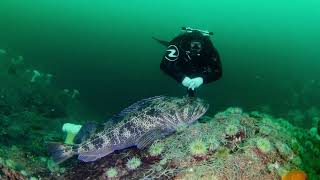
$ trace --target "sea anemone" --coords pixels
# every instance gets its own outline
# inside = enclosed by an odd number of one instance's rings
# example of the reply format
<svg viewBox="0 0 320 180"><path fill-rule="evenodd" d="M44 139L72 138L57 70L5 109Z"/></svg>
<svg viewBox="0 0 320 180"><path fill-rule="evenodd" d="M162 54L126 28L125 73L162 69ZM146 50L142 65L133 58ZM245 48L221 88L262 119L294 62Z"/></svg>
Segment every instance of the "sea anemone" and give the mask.
<svg viewBox="0 0 320 180"><path fill-rule="evenodd" d="M265 126L261 126L259 130L260 133L264 135L269 135L270 134L272 130L268 127L264 125Z"/></svg>
<svg viewBox="0 0 320 180"><path fill-rule="evenodd" d="M256 145L259 150L263 153L268 153L272 150L272 146L269 140L265 138L258 138L256 141Z"/></svg>
<svg viewBox="0 0 320 180"><path fill-rule="evenodd" d="M161 165L164 165L169 161L165 158L159 161L160 166Z"/></svg>
<svg viewBox="0 0 320 180"><path fill-rule="evenodd" d="M287 157L293 154L293 152L289 146L287 144L279 142L276 142L275 145L277 149L281 155Z"/></svg>
<svg viewBox="0 0 320 180"><path fill-rule="evenodd" d="M79 90L75 89L74 88L71 96L72 100L73 99L80 94Z"/></svg>
<svg viewBox="0 0 320 180"><path fill-rule="evenodd" d="M156 142L152 144L149 149L149 152L151 156L158 156L162 153L164 149L164 145L163 144L159 142Z"/></svg>
<svg viewBox="0 0 320 180"><path fill-rule="evenodd" d="M282 180L283 180L283 178L287 173L288 175L289 170L288 172L287 167L286 167L281 166L277 168L277 174L280 176L282 176Z"/></svg>
<svg viewBox="0 0 320 180"><path fill-rule="evenodd" d="M111 168L109 168L105 173L106 176L110 178L117 177L118 173L117 169L113 167Z"/></svg>
<svg viewBox="0 0 320 180"><path fill-rule="evenodd" d="M179 123L176 128L177 133L178 133L182 132L187 129L188 125L184 123Z"/></svg>
<svg viewBox="0 0 320 180"><path fill-rule="evenodd" d="M34 83L32 82L35 82L37 78L41 76L41 73L39 71L35 70L33 70L33 75L30 81L30 82Z"/></svg>
<svg viewBox="0 0 320 180"><path fill-rule="evenodd" d="M229 154L229 149L225 147L222 147L218 149L217 150L215 154L216 157L219 158L223 159L224 158L228 156Z"/></svg>
<svg viewBox="0 0 320 180"><path fill-rule="evenodd" d="M69 123L65 123L62 128L62 131L67 133L66 139L65 140L65 144L74 144L73 141L75 137L80 130L82 126L80 125L73 124Z"/></svg>
<svg viewBox="0 0 320 180"><path fill-rule="evenodd" d="M297 139L292 139L290 143L291 146L293 151L296 153L300 153L303 152L303 147L302 147Z"/></svg>
<svg viewBox="0 0 320 180"><path fill-rule="evenodd" d="M129 159L127 163L126 162L126 167L130 170L134 170L138 168L142 163L140 159L141 158L136 157L132 157L134 158Z"/></svg>
<svg viewBox="0 0 320 180"><path fill-rule="evenodd" d="M242 120L238 117L232 117L232 118L228 120L229 124L234 125L240 125L241 121Z"/></svg>
<svg viewBox="0 0 320 180"><path fill-rule="evenodd" d="M319 136L317 127L312 127L309 131L309 133L312 137L318 141L320 141L320 134Z"/></svg>
<svg viewBox="0 0 320 180"><path fill-rule="evenodd" d="M213 120L213 118L209 116L202 116L199 120L200 123L207 123Z"/></svg>
<svg viewBox="0 0 320 180"><path fill-rule="evenodd" d="M0 49L0 54L6 55L5 54L8 52L6 50L2 49Z"/></svg>
<svg viewBox="0 0 320 180"><path fill-rule="evenodd" d="M218 149L220 147L220 143L213 135L212 137L208 137L206 140L206 145L207 143L208 148L210 151L214 151Z"/></svg>
<svg viewBox="0 0 320 180"><path fill-rule="evenodd" d="M189 149L191 154L197 156L205 155L207 152L207 148L205 143L201 140L196 140L194 141L190 144L190 145Z"/></svg>
<svg viewBox="0 0 320 180"><path fill-rule="evenodd" d="M298 156L294 157L291 159L291 162L297 166L301 166L302 165L302 161L300 157Z"/></svg>
<svg viewBox="0 0 320 180"><path fill-rule="evenodd" d="M267 166L267 167L270 172L274 172L276 170L280 167L278 163L279 162L274 162L276 163L269 163Z"/></svg>
<svg viewBox="0 0 320 180"><path fill-rule="evenodd" d="M241 108L237 107L231 107L229 108L225 111L225 112L229 114L242 114L242 112L243 112Z"/></svg>
<svg viewBox="0 0 320 180"><path fill-rule="evenodd" d="M233 124L229 125L228 125L225 130L225 133L229 136L233 136L237 134L239 130L239 128L235 125L231 125Z"/></svg>
<svg viewBox="0 0 320 180"><path fill-rule="evenodd" d="M21 169L20 174L26 177L29 175L27 172L28 171L22 170Z"/></svg>

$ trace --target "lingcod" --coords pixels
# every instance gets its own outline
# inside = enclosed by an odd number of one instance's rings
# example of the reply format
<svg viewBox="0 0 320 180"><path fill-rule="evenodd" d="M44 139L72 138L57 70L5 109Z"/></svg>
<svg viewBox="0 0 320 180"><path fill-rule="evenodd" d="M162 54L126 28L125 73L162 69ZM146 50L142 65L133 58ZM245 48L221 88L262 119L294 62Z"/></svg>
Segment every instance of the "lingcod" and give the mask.
<svg viewBox="0 0 320 180"><path fill-rule="evenodd" d="M205 100L199 98L189 97L182 97L182 98L163 96L156 96L143 99L122 110L121 112L111 117L110 121L117 122L111 127L105 126L101 131L94 134L80 144L71 146L58 143L49 143L49 152L55 162L60 163L75 155L78 155L78 159L85 162L91 162L103 157L115 151L135 146L142 150L156 140L175 132L177 127L181 125L188 125L197 120L207 112L209 105Z"/></svg>

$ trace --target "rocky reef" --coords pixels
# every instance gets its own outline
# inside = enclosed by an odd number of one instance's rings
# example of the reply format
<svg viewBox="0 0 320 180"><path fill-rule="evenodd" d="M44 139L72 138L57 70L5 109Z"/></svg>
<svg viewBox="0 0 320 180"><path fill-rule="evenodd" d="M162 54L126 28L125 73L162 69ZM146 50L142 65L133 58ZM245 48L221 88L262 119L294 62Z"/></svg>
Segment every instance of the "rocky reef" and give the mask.
<svg viewBox="0 0 320 180"><path fill-rule="evenodd" d="M47 149L46 144L51 141L62 141L64 135L61 131L62 124L66 122L80 122L76 115L79 113L74 110L79 110L80 105L73 92L69 92L55 87L52 83L53 78L51 74L40 71L31 66L26 64L22 56L16 56L2 52L0 55L0 80L1 84L0 89L0 179L24 179L35 178L41 174L50 174L52 168L47 156Z"/></svg>
<svg viewBox="0 0 320 180"><path fill-rule="evenodd" d="M188 127L184 127L174 134L166 138L157 141L147 149L141 151L137 149L133 148L117 152L91 163L84 163L75 161L71 168L67 169L64 175L66 179L175 179L274 179L284 178L291 173L299 173L309 179L315 179L319 177L320 169L320 159L319 148L320 142L313 138L308 131L292 125L287 121L283 119L276 119L269 115L256 112L249 113L245 113L239 108L230 108L225 111L218 113L213 117L205 116L198 122ZM138 161L134 168L127 167L133 157Z"/></svg>

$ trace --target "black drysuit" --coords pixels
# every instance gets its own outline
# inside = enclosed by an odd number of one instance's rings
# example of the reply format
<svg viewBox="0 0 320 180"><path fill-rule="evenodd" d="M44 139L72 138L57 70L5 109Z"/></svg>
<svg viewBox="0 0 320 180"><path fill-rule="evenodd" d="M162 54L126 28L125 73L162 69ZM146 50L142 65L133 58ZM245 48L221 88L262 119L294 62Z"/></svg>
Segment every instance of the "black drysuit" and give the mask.
<svg viewBox="0 0 320 180"><path fill-rule="evenodd" d="M199 33L185 33L175 38L170 42L165 54L161 62L160 67L164 72L176 80L181 83L185 77L193 78L198 77L202 77L204 84L220 79L222 75L222 69L219 55L217 51L210 40L208 36L199 35ZM201 51L198 53L201 55L192 55L190 51L190 42L195 39L200 39L202 46Z"/></svg>

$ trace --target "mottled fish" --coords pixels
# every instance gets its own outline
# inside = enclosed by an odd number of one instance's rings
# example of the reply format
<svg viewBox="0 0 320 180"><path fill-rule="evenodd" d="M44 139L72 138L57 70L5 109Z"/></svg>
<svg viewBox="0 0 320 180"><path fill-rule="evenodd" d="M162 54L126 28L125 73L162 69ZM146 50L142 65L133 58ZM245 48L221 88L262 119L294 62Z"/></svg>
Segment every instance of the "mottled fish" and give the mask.
<svg viewBox="0 0 320 180"><path fill-rule="evenodd" d="M157 139L174 132L179 125L190 124L198 119L205 114L210 105L203 100L198 98L193 98L185 97L181 98L161 96L157 96L138 101L112 117L111 121L117 122L113 127L109 128L105 127L101 132L95 134L78 145L70 146L54 143L49 143L49 151L56 162L60 163L74 155L78 155L78 159L85 162L94 161L115 151L133 146L137 146L140 150L149 145Z"/></svg>

